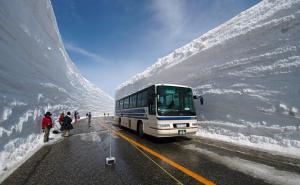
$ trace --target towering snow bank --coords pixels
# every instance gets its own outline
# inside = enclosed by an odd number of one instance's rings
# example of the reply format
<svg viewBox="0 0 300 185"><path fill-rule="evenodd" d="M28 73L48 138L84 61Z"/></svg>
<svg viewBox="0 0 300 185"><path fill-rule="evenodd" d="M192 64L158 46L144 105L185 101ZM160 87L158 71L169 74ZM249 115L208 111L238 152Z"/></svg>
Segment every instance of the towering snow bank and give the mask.
<svg viewBox="0 0 300 185"><path fill-rule="evenodd" d="M153 83L172 83L192 86L195 93L203 95L205 99L205 106L197 106L199 119L203 124L198 134L207 137L218 138L239 143L248 143L254 146L262 146L267 143L270 149L279 148L276 146L293 148L295 153L300 151L300 71L300 0L264 0L255 6L241 13L235 17L191 42L160 59L153 65L120 86L117 91L116 99Z"/></svg>
<svg viewBox="0 0 300 185"><path fill-rule="evenodd" d="M9 170L11 166L22 159L35 148L41 144L41 118L45 111L52 111L56 117L60 111L72 111L77 110L83 115L90 110L94 116L104 112L112 112L113 108L113 99L101 90L81 76L65 50L58 29L50 0L28 0L24 1L12 0L7 1L0 1L0 111L0 176L5 171Z"/></svg>

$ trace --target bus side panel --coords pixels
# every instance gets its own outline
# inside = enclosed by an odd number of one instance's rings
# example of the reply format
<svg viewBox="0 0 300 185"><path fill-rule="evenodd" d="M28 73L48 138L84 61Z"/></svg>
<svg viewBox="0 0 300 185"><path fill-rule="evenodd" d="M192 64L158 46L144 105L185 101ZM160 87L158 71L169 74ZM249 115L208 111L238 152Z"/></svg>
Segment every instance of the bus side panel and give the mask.
<svg viewBox="0 0 300 185"><path fill-rule="evenodd" d="M137 123L138 119L136 118L131 118L131 129L136 131L137 129L136 130L137 126Z"/></svg>
<svg viewBox="0 0 300 185"><path fill-rule="evenodd" d="M121 117L121 125L124 127L129 128L128 125L128 119L129 121L128 117Z"/></svg>
<svg viewBox="0 0 300 185"><path fill-rule="evenodd" d="M127 117L121 117L121 126L125 127L129 129L134 130L136 131L137 129L137 122L142 119L137 118ZM144 124L144 120L142 120L143 122Z"/></svg>
<svg viewBox="0 0 300 185"><path fill-rule="evenodd" d="M114 120L115 124L119 125L117 124L119 124L119 118L120 118L115 112Z"/></svg>
<svg viewBox="0 0 300 185"><path fill-rule="evenodd" d="M144 133L145 133L152 136L156 136L157 135L153 132L153 128L156 128L157 126L157 122L156 115L148 115L148 120L145 120L143 122L145 121L144 126Z"/></svg>

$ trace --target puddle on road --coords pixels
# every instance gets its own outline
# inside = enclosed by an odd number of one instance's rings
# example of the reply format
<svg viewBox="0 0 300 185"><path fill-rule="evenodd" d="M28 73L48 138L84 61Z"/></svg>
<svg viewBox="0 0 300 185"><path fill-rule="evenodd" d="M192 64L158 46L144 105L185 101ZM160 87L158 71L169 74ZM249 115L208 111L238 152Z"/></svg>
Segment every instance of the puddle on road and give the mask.
<svg viewBox="0 0 300 185"><path fill-rule="evenodd" d="M96 133L83 133L85 134L81 134L79 135L81 140L86 141L96 142L100 142L101 141L101 137Z"/></svg>

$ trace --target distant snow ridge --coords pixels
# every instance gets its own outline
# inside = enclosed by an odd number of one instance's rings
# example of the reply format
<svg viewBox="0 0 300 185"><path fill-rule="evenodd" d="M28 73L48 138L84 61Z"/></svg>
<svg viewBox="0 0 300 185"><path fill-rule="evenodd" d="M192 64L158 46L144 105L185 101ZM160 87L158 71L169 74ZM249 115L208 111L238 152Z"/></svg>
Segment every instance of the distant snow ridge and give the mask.
<svg viewBox="0 0 300 185"><path fill-rule="evenodd" d="M8 1L0 1L0 54L1 58L0 65L0 168L0 182L6 172L10 171L19 162L25 158L42 144L41 121L42 116L46 111L50 111L54 113L53 117L57 117L61 111L72 111L72 114L76 109L83 117L87 112L91 111L93 115L99 115L105 112L113 113L113 99L108 95L84 78L79 72L65 50L57 25L55 17L50 0L29 0L23 1L12 0Z"/></svg>
<svg viewBox="0 0 300 185"><path fill-rule="evenodd" d="M116 99L154 83L169 83L187 85L193 87L195 94L202 94L205 99L205 106L200 106L197 102L198 118L203 124L197 135L243 144L263 149L293 151L292 154L300 156L300 98L299 94L300 90L300 0L265 0L245 11L228 21L166 56L160 59L146 70L120 85L116 94Z"/></svg>

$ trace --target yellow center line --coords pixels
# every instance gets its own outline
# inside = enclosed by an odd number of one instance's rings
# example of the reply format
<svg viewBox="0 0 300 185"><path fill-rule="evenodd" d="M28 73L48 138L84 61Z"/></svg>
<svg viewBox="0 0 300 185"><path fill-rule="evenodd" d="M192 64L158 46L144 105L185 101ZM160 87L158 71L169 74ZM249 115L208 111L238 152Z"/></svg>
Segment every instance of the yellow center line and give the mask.
<svg viewBox="0 0 300 185"><path fill-rule="evenodd" d="M176 178L169 172L161 166L156 162L141 149L138 147L132 144L131 145L137 149L139 151L152 162L156 165L163 171L173 179L177 182L177 184L181 185L185 185Z"/></svg>
<svg viewBox="0 0 300 185"><path fill-rule="evenodd" d="M215 183L196 173L190 170L175 162L166 157L151 149L126 136L120 132L115 130L116 129L112 129L112 132L119 136L130 143L136 146L149 153L163 161L177 169L188 175L192 177L198 181L206 185L215 185Z"/></svg>

